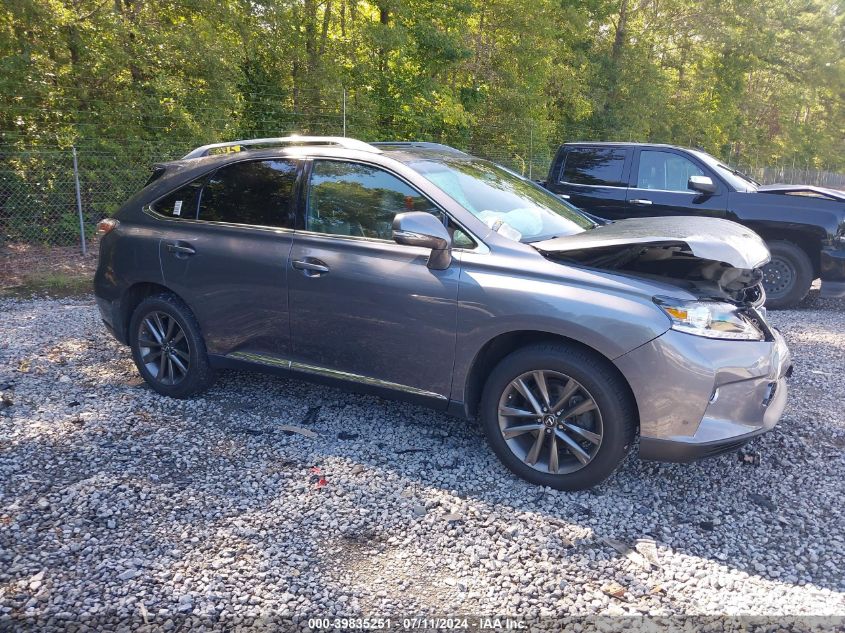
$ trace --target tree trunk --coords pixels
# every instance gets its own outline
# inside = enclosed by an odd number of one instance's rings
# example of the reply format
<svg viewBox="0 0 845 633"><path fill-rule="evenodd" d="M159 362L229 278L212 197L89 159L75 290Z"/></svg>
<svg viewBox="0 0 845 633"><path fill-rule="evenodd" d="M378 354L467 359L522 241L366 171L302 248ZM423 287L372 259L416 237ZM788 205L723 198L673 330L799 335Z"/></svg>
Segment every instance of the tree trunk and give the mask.
<svg viewBox="0 0 845 633"><path fill-rule="evenodd" d="M627 38L628 4L630 0L622 0L620 6L609 62L608 75L608 87L605 102L602 109L602 128L604 133L616 126L613 121L615 108L619 93L619 86L621 79L621 62Z"/></svg>
<svg viewBox="0 0 845 633"><path fill-rule="evenodd" d="M332 0L327 0L324 12L322 28L319 49L319 54L321 58L325 51L330 21L332 6Z"/></svg>
<svg viewBox="0 0 845 633"><path fill-rule="evenodd" d="M133 85L140 85L144 79L144 75L140 67L135 61L136 57L134 43L135 35L132 29L138 26L138 14L141 10L142 4L142 0L115 0L114 5L116 11L126 23L127 21L130 28L126 40L123 41L123 49L129 60L128 66Z"/></svg>
<svg viewBox="0 0 845 633"><path fill-rule="evenodd" d="M388 59L389 53L387 46L381 41L377 52L378 58L379 87L378 122L379 126L384 128L392 126L393 122L392 110L388 107L389 101ZM390 23L390 8L385 4L381 3L379 6L379 22L385 31Z"/></svg>

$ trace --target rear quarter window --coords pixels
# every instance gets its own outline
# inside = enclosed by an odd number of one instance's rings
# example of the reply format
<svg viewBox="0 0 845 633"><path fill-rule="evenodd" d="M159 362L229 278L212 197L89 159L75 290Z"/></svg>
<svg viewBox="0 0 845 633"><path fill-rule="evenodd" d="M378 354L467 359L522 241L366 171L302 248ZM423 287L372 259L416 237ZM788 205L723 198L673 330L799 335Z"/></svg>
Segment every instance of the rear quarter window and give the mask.
<svg viewBox="0 0 845 633"><path fill-rule="evenodd" d="M560 181L564 183L603 186L627 186L623 179L623 171L625 163L626 153L625 149L603 148L572 148L567 151L560 175Z"/></svg>
<svg viewBox="0 0 845 633"><path fill-rule="evenodd" d="M203 184L203 180L197 180L186 185L165 196L152 204L151 208L157 213L168 218L175 219L196 219L197 213L197 208L201 189Z"/></svg>

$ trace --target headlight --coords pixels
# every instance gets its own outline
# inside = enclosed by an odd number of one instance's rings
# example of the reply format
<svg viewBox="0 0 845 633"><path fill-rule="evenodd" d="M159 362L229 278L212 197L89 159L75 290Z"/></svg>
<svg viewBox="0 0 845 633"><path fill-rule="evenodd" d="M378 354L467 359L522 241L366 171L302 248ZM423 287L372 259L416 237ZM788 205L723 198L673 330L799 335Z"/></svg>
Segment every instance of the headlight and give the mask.
<svg viewBox="0 0 845 633"><path fill-rule="evenodd" d="M667 297L655 297L654 302L670 317L672 329L694 335L717 339L746 340L763 340L765 335L731 304L713 301L684 301Z"/></svg>

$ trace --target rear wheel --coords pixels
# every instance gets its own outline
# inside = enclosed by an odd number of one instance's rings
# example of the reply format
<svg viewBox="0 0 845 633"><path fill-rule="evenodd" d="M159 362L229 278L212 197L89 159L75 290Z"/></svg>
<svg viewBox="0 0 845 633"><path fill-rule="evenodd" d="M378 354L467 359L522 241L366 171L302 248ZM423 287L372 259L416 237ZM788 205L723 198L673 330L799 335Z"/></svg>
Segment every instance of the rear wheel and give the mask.
<svg viewBox="0 0 845 633"><path fill-rule="evenodd" d="M164 395L179 398L186 398L205 390L213 381L213 373L208 361L205 345L193 314L183 302L173 295L162 294L144 299L137 307L133 314L130 325L130 344L134 360L143 378L154 390Z"/></svg>
<svg viewBox="0 0 845 633"><path fill-rule="evenodd" d="M767 242L771 255L771 260L763 269L763 283L767 297L766 306L772 308L787 308L795 305L805 298L809 291L813 278L813 267L808 255L799 247L791 242L783 240Z"/></svg>
<svg viewBox="0 0 845 633"><path fill-rule="evenodd" d="M481 410L482 424L492 449L509 469L529 482L562 490L578 490L592 487L609 477L625 458L634 440L636 419L629 393L620 376L599 356L576 346L560 344L547 344L527 347L510 354L491 373L482 395Z"/></svg>

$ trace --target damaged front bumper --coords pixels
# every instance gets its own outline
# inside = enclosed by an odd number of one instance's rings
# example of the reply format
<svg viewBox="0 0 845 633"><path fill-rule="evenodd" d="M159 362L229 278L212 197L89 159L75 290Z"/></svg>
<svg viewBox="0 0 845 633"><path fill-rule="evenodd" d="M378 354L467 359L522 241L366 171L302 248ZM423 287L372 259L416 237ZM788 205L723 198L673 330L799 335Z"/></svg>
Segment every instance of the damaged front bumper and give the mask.
<svg viewBox="0 0 845 633"><path fill-rule="evenodd" d="M773 428L782 415L787 399L786 380L792 372L791 357L782 336L772 329L772 341L736 341L709 339L669 330L665 334L617 359L615 363L630 384L639 408L640 424L640 457L647 460L685 462L737 449L752 438Z"/></svg>

